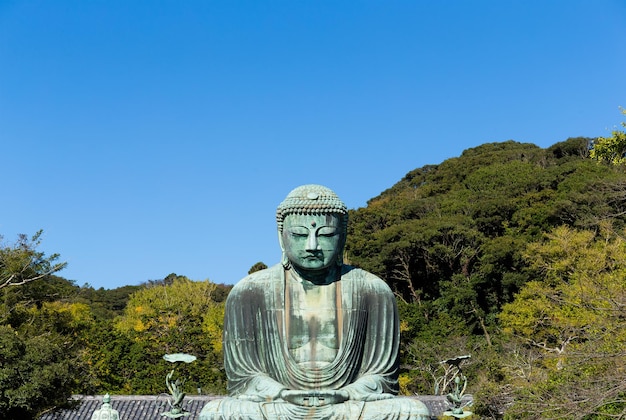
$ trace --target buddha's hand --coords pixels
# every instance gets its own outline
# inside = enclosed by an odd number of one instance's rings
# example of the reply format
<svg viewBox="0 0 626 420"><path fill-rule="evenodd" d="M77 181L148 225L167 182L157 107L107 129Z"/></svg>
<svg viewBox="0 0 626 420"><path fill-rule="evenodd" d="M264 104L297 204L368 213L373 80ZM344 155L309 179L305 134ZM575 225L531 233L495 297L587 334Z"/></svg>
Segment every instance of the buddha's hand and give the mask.
<svg viewBox="0 0 626 420"><path fill-rule="evenodd" d="M312 407L341 403L349 399L349 394L343 390L322 390L318 391L308 390L282 390L280 396L283 400L296 405Z"/></svg>

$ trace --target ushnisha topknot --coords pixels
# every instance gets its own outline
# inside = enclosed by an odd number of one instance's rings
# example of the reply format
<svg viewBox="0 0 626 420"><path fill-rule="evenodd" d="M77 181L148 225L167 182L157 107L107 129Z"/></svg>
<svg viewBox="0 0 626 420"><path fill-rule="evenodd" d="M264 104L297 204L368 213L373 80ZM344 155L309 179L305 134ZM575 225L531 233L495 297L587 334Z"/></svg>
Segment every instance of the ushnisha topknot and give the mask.
<svg viewBox="0 0 626 420"><path fill-rule="evenodd" d="M331 189L320 185L312 184L300 186L292 190L287 196L279 205L277 209L276 216L279 231L282 231L285 216L291 214L320 214L333 213L342 215L344 223L344 230L347 225L347 207Z"/></svg>

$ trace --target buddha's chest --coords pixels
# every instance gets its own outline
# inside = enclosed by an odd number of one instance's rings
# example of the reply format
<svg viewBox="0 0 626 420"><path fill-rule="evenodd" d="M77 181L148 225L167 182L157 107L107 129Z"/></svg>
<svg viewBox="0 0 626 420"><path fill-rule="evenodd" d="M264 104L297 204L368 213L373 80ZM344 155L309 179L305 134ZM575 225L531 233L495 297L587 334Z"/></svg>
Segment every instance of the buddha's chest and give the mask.
<svg viewBox="0 0 626 420"><path fill-rule="evenodd" d="M333 361L336 357L339 346L339 312L341 308L337 301L337 291L334 284L305 289L301 284L293 284L287 289L289 305L286 312L287 340L288 349L293 358L301 365L313 368L320 367Z"/></svg>

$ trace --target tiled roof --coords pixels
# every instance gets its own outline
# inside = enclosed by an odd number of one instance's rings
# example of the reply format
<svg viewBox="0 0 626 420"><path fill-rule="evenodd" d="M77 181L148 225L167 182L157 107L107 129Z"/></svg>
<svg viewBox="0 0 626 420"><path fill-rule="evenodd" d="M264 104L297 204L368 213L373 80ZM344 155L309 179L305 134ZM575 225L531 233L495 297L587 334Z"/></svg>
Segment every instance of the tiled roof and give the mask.
<svg viewBox="0 0 626 420"><path fill-rule="evenodd" d="M168 395L158 396L111 396L111 407L119 412L120 420L165 420L161 413L169 411ZM74 409L64 409L47 413L40 417L40 420L90 420L95 410L101 408L103 396L73 396L82 403ZM190 416L181 418L191 420L197 419L206 402L219 397L215 396L186 396L183 407L190 412ZM448 409L445 397L441 396L420 396L416 397L428 406L434 419Z"/></svg>
<svg viewBox="0 0 626 420"><path fill-rule="evenodd" d="M130 420L167 419L167 417L162 417L161 413L171 410L168 404L169 395L165 395L159 396L121 396L111 395L111 404L112 408L118 411L120 416L120 420ZM74 399L81 401L80 405L74 409L63 409L47 413L40 417L40 420L90 420L94 411L101 408L103 396L73 396ZM184 419L197 419L202 408L209 400L220 397L200 396L187 396L184 401L183 408L192 414Z"/></svg>

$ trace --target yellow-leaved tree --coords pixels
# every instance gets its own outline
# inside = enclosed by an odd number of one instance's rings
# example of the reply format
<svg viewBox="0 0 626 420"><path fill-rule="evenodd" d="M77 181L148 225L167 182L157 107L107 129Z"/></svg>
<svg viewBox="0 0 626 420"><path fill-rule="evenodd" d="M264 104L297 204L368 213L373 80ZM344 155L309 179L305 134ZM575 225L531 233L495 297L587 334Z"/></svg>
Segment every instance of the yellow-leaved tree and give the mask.
<svg viewBox="0 0 626 420"><path fill-rule="evenodd" d="M516 402L510 411L512 418L597 418L584 416L626 415L626 327L626 232L615 232L607 222L597 231L578 230L563 226L546 235L546 241L533 243L528 247L525 257L538 274L538 278L526 284L511 303L504 305L500 318L504 332L514 339L521 340L520 350L511 352L508 366L512 381L518 390Z"/></svg>
<svg viewBox="0 0 626 420"><path fill-rule="evenodd" d="M92 362L101 382L102 391L147 394L158 394L164 391L166 374L174 366L163 360L163 354L186 353L196 356L197 360L188 365L179 366L187 380L185 385L187 393L218 393L226 391L221 350L222 326L225 292L218 289L225 287L208 281L193 281L183 276L170 275L165 281L152 284L132 294L123 314L115 320L113 330L100 348L92 346Z"/></svg>

